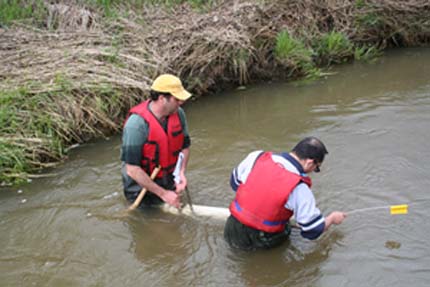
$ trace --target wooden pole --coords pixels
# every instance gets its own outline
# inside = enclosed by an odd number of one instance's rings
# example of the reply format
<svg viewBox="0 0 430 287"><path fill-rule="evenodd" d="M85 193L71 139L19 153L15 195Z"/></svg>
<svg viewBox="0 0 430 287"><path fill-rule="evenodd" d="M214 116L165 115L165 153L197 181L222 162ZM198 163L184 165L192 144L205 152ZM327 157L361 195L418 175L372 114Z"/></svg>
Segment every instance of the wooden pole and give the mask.
<svg viewBox="0 0 430 287"><path fill-rule="evenodd" d="M147 191L147 189L145 188L143 188L138 196L135 200L132 205L129 206L128 210L130 211L136 209L140 204ZM157 166L153 171L150 177L152 181L153 180L154 180L161 168L160 166Z"/></svg>

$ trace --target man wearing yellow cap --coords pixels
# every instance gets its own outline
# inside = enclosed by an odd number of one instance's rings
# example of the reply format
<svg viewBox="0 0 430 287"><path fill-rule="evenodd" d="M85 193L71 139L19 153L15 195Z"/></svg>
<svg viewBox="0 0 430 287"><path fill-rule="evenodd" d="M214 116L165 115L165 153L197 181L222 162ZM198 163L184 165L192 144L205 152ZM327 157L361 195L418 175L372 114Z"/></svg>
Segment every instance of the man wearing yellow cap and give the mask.
<svg viewBox="0 0 430 287"><path fill-rule="evenodd" d="M181 106L191 95L183 86L179 78L169 74L163 74L156 78L152 84L149 99L130 109L124 125L122 140L121 156L122 166L122 175L125 197L133 203L143 188L148 190L141 202L141 206L156 205L163 202L176 207L180 207L180 193L185 189L187 182L185 171L189 156L190 139L185 114ZM173 173L180 151L184 156L179 171L179 184L174 182ZM157 166L162 166L154 181L149 176Z"/></svg>

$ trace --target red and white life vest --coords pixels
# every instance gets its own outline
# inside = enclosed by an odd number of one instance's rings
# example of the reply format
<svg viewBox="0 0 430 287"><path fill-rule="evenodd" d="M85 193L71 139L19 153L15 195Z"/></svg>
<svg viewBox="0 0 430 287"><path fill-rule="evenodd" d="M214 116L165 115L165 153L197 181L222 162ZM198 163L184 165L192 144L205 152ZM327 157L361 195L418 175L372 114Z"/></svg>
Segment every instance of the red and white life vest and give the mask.
<svg viewBox="0 0 430 287"><path fill-rule="evenodd" d="M300 182L305 182L310 188L312 183L310 178L306 176L302 176L289 171L279 164L273 161L271 152L264 152L256 161L245 183L241 184L238 189L235 198L229 208L232 215L242 223L250 227L267 232L281 232L293 213L292 211L284 208L290 194Z"/></svg>

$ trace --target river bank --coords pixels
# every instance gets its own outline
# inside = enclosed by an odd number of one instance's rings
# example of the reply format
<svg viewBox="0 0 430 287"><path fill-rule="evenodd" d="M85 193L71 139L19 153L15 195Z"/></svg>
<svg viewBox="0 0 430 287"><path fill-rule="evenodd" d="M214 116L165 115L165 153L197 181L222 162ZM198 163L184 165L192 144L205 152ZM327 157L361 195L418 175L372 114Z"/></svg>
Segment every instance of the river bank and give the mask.
<svg viewBox="0 0 430 287"><path fill-rule="evenodd" d="M22 1L23 8L30 9L32 13L15 21L5 13L10 7L1 6L0 51L0 182L5 185L44 175L42 170L66 159L69 146L119 132L127 110L146 96L152 79L162 72L174 73L182 78L185 85L197 98L223 89L266 80L308 78L318 77L327 66L347 61L370 59L386 48L395 46L406 47L428 44L430 39L430 4L426 1L248 1L227 0L223 1L130 1L125 4L120 1L60 1L56 4L48 4L42 1Z"/></svg>

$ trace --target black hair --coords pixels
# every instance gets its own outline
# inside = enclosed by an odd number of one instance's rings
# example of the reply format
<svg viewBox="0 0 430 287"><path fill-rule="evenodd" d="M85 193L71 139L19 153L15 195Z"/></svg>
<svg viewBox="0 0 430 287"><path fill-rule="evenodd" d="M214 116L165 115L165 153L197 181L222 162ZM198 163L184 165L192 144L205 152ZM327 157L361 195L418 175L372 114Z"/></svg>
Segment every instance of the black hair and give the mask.
<svg viewBox="0 0 430 287"><path fill-rule="evenodd" d="M150 92L150 99L154 101L158 100L159 96L162 95L168 100L169 100L172 95L170 93L166 92L160 92L152 90Z"/></svg>
<svg viewBox="0 0 430 287"><path fill-rule="evenodd" d="M293 148L292 152L296 154L299 159L312 159L319 163L322 163L324 159L325 154L329 154L325 146L324 145L318 138L314 137L307 137L303 139Z"/></svg>

